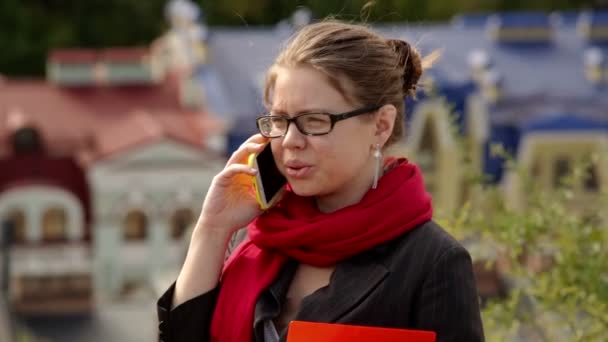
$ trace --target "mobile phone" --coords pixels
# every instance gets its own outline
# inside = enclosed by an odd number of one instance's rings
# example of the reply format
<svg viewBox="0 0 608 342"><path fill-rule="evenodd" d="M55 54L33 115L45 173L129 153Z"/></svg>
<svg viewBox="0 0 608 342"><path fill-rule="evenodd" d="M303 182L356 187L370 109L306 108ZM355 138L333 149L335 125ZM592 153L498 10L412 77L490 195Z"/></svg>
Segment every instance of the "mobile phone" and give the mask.
<svg viewBox="0 0 608 342"><path fill-rule="evenodd" d="M287 180L280 172L277 167L271 150L270 143L267 143L263 150L257 154L251 154L249 157L249 166L250 166L258 170L258 171L253 180L253 184L256 195L256 198L262 210L267 210L277 203L281 198L285 190Z"/></svg>

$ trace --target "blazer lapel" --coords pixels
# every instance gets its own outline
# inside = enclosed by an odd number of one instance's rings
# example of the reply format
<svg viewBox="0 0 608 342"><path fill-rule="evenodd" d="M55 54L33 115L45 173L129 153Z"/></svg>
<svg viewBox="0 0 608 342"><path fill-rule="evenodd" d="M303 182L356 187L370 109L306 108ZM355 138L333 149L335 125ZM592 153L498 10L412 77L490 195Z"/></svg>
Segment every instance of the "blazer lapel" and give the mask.
<svg viewBox="0 0 608 342"><path fill-rule="evenodd" d="M366 297L370 295L387 276L390 272L384 265L370 260L360 260L356 258L338 264L331 278L329 285L320 289L302 300L300 309L295 319L297 320L327 322L335 322L358 306Z"/></svg>

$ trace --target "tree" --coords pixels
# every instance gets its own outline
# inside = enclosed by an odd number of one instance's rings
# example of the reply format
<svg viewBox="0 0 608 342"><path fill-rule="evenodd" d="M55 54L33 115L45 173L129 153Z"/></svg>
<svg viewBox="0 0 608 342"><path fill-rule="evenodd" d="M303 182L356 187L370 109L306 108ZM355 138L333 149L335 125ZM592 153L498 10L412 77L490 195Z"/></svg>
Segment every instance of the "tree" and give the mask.
<svg viewBox="0 0 608 342"><path fill-rule="evenodd" d="M12 76L40 76L44 74L45 60L49 49L67 47L96 47L145 45L161 34L166 26L163 16L163 9L167 0L21 0L1 0L0 5L0 43L3 49L0 55L0 73ZM561 9L573 9L596 6L606 6L606 0L532 0L528 1L518 0L465 0L457 2L441 0L427 1L403 0L252 0L199 0L210 25L236 25L240 26L273 25L290 15L299 6L307 6L318 19L333 15L346 20L373 22L399 22L444 21L456 14L464 12L493 12L497 11L531 9L551 11Z"/></svg>

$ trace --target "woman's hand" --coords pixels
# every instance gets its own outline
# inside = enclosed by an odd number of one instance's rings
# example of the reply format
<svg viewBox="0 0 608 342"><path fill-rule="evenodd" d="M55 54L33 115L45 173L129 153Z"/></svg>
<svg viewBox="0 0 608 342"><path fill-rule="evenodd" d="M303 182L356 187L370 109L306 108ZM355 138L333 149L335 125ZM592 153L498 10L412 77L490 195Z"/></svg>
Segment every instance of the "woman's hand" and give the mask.
<svg viewBox="0 0 608 342"><path fill-rule="evenodd" d="M204 201L201 214L195 228L185 260L176 282L172 303L172 309L186 301L209 291L217 286L225 258L225 254L228 242L233 232L249 223L262 212L252 190L253 177L257 172L246 164L250 154L260 152L266 141L261 135L254 135L239 147L233 154L222 171L215 176Z"/></svg>
<svg viewBox="0 0 608 342"><path fill-rule="evenodd" d="M245 141L231 156L223 170L214 177L203 204L201 214L195 229L207 233L215 233L224 236L229 236L235 231L247 225L262 212L256 200L252 184L255 175L258 171L248 166L249 154L261 152L267 139L257 133Z"/></svg>

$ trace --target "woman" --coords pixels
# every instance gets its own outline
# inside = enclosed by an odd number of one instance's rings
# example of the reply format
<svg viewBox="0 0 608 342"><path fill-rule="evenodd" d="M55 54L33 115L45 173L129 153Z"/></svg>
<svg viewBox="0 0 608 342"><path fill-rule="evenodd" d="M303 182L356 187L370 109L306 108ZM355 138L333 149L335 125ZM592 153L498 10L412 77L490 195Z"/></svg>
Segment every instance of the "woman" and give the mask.
<svg viewBox="0 0 608 342"><path fill-rule="evenodd" d="M285 341L288 323L297 320L428 330L437 332L437 341L480 341L484 340L470 256L466 250L433 221L430 196L425 191L420 170L408 160L382 157L382 152L402 137L405 96L412 95L423 70L420 54L404 41L384 39L365 27L333 21L327 21L306 26L293 37L268 72L265 95L269 114L258 119L261 135L252 136L232 155L225 168L213 180L194 231L186 259L176 282L159 300L160 338L164 341L254 341L258 342ZM278 169L288 180L289 190L277 206L262 214L251 191L251 180L257 171L246 165L247 156L260 150L269 139ZM224 263L226 249L233 232L248 225L248 236Z"/></svg>

